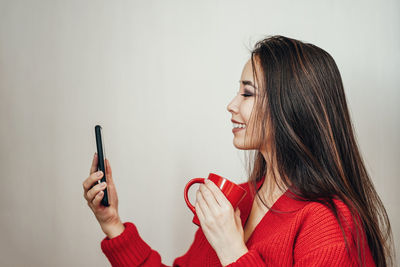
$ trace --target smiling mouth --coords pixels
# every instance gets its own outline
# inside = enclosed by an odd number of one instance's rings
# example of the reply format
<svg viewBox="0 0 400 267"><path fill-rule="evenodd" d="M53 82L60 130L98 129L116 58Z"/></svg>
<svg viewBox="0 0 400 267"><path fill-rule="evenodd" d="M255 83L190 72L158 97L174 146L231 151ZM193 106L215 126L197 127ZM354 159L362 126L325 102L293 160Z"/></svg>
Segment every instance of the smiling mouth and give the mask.
<svg viewBox="0 0 400 267"><path fill-rule="evenodd" d="M245 124L237 123L233 123L233 129L242 129L246 128L246 125Z"/></svg>

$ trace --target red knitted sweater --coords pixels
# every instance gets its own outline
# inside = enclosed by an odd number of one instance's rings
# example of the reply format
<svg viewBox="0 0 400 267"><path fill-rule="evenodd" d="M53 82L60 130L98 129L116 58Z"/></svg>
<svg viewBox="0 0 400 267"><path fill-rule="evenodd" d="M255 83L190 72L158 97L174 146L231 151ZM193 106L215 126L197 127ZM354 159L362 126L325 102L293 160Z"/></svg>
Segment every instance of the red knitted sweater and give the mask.
<svg viewBox="0 0 400 267"><path fill-rule="evenodd" d="M246 244L248 252L240 257L237 261L226 266L233 267L256 266L358 266L357 262L358 256L356 246L353 241L356 236L354 224L349 210L343 202L334 200L338 210L342 213L344 232L347 238L349 247L349 254L347 250L343 235L338 223L333 214L328 208L319 203L294 200L291 193L288 191L279 198L265 215L256 227ZM139 234L135 225L130 222L124 222L125 230L118 236L111 239L105 237L101 242L101 249L113 266L147 266L151 267L168 266L161 262L160 254L143 241ZM200 226L195 234L194 241L186 253L174 260L173 266L188 266L193 267L222 266L215 252L207 240ZM250 213L254 196L250 190L247 182L240 185L248 192L239 205L240 213L243 227ZM375 266L366 240L364 231L362 231L362 256L365 260L365 266ZM263 182L264 176L257 186L259 188Z"/></svg>

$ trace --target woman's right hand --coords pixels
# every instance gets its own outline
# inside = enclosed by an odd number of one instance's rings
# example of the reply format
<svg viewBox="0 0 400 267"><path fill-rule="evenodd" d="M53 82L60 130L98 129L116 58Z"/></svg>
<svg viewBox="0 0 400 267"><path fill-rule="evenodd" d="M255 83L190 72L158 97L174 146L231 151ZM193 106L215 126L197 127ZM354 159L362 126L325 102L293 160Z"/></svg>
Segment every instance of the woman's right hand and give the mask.
<svg viewBox="0 0 400 267"><path fill-rule="evenodd" d="M125 228L119 217L118 210L118 199L115 186L113 181L112 172L108 159L105 159L106 178L107 180L106 184L98 183L96 182L103 177L103 173L101 171L97 171L98 158L96 153L93 158L92 164L90 170L90 175L83 183L84 197L87 201L88 206L91 208L104 233L110 238L117 236L122 233ZM108 194L109 207L104 206L100 203L104 194L103 190L107 187Z"/></svg>

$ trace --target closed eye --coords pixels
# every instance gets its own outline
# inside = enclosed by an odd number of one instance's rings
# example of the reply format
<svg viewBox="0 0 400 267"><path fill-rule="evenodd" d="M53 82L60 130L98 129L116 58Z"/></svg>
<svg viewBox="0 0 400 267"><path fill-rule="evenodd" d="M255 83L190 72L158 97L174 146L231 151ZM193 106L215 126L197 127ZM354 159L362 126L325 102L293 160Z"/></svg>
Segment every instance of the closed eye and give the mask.
<svg viewBox="0 0 400 267"><path fill-rule="evenodd" d="M249 97L253 95L251 94L240 94L245 97Z"/></svg>

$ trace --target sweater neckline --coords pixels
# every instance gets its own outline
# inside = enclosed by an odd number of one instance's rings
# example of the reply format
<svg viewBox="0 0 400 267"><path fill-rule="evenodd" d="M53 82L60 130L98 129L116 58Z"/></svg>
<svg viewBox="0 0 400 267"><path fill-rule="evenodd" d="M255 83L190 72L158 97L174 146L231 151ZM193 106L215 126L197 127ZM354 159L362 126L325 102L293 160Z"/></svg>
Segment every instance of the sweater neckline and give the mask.
<svg viewBox="0 0 400 267"><path fill-rule="evenodd" d="M253 240L260 228L263 228L263 226L270 216L274 215L274 210L283 211L285 212L294 211L304 206L306 202L296 200L287 195L294 195L288 188L272 205L264 215L260 221L256 226L245 244L248 245ZM242 226L246 224L253 206L254 202L254 198L258 196L254 195L251 199L250 208L247 213L244 222ZM264 175L257 184L257 192L262 185L265 179Z"/></svg>

